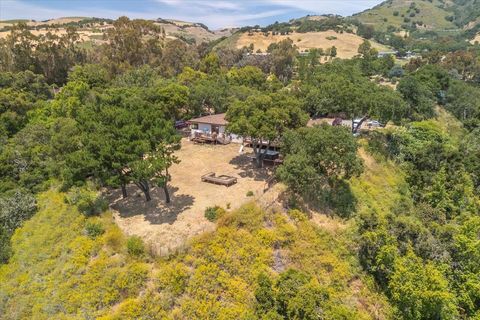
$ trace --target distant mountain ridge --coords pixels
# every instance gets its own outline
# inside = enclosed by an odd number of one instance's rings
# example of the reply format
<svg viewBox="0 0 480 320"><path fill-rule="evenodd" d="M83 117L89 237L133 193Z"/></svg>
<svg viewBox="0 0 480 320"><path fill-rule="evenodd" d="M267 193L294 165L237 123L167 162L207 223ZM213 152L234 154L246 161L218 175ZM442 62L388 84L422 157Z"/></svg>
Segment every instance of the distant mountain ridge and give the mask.
<svg viewBox="0 0 480 320"><path fill-rule="evenodd" d="M88 17L64 17L60 18L52 19L42 21L28 20L24 19L0 21L0 38L5 37L11 27L16 23L23 22L38 34L49 32L56 32L51 29L58 29L60 34L66 27L71 26L77 27L82 36L82 40L96 42L103 35L103 31L111 27L113 20L111 19ZM171 19L159 18L151 21L163 28L168 39L180 39L186 42L199 44L203 42L207 42L215 40L225 36L229 36L237 29L228 28L212 31L205 24L194 22L189 22Z"/></svg>
<svg viewBox="0 0 480 320"><path fill-rule="evenodd" d="M442 35L449 35L458 36L473 43L480 38L480 0L387 0L372 8L348 17L342 17L334 14L318 15L309 15L284 22L277 22L266 27L250 26L239 28L226 28L219 30L210 30L204 23L182 21L173 19L159 18L151 21L163 28L167 40L179 39L191 44L216 41L218 46L234 48L253 45L254 51L264 51L269 44L289 37L304 51L313 48L329 49L333 46L340 49L339 56L351 57L354 52L347 52L341 48L356 47L363 39L357 35L368 37L356 30L361 25L373 27L375 31L405 36L414 31L418 33L436 32ZM16 20L0 21L0 38L5 37L14 23L23 22L27 24L36 35L48 32L64 33L67 26L77 26L82 41L93 44L102 43L103 34L113 23L112 19L85 17L65 17L41 21L27 20ZM387 42L378 39L382 44ZM386 49L378 45L378 49Z"/></svg>

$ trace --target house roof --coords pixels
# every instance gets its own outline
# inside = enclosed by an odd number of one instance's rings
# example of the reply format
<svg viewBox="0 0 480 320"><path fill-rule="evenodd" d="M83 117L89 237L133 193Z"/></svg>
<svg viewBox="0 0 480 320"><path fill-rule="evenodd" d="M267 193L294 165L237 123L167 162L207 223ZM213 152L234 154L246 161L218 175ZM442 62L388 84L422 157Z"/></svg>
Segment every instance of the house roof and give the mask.
<svg viewBox="0 0 480 320"><path fill-rule="evenodd" d="M201 123L206 124L221 125L225 126L229 123L225 120L225 113L221 113L221 114L210 115L197 118L189 120L190 123Z"/></svg>

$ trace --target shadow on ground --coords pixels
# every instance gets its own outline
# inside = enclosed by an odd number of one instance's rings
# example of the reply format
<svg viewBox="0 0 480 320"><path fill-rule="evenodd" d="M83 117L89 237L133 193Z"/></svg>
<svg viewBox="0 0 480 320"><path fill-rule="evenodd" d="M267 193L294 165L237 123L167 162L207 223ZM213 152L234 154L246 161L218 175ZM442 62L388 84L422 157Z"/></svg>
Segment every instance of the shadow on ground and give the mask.
<svg viewBox="0 0 480 320"><path fill-rule="evenodd" d="M249 157L253 157L253 154L241 154L236 156L229 161L229 164L234 165L236 170L238 170L238 175L243 178L251 178L257 181L266 181L273 175L273 171L271 167L266 166L263 168L257 168L255 162Z"/></svg>
<svg viewBox="0 0 480 320"><path fill-rule="evenodd" d="M122 198L122 194L120 189L109 190L109 192L106 196L110 203L112 209L117 210L122 218L126 218L138 215L144 215L146 220L153 224L173 224L177 219L178 215L192 206L195 200L194 196L183 194L177 194L178 188L169 186L171 201L168 205L165 202L165 195L163 189L157 187L151 188L151 201L146 202L144 195L134 184L127 187L128 197L125 199Z"/></svg>

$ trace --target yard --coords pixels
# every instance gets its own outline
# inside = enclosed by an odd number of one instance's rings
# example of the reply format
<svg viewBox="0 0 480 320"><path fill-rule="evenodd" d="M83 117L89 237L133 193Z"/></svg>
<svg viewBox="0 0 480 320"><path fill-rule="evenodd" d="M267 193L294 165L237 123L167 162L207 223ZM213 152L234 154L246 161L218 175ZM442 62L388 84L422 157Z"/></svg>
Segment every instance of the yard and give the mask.
<svg viewBox="0 0 480 320"><path fill-rule="evenodd" d="M229 203L232 210L249 201L273 196L272 192L264 194L263 190L267 187L266 183L269 172L265 169L257 169L247 156L239 153L240 144L218 145L197 145L183 138L181 150L176 153L181 162L173 166L170 171L172 178L169 186L171 191L172 201L170 205L165 205L163 190L159 188L154 188L151 193L152 201L146 203L143 195L133 184L128 187L129 195L128 199L122 199L120 190L113 190L109 195L115 221L126 234L140 236L152 249L156 253L162 255L183 248L188 239L203 232L213 230L215 225L204 218L204 212L207 207L218 205L226 208ZM210 172L236 177L239 182L229 187L202 182L201 176ZM253 192L254 196L246 197L249 191Z"/></svg>

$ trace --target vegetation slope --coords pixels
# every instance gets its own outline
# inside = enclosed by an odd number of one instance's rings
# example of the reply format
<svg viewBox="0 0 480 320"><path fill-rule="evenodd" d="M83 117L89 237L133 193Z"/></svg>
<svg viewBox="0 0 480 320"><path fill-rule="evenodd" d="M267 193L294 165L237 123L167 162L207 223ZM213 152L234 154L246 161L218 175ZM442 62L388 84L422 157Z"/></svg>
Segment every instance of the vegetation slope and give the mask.
<svg viewBox="0 0 480 320"><path fill-rule="evenodd" d="M438 0L388 0L373 8L352 16L363 23L373 25L377 30L386 31L390 28L394 28L398 30L407 30L413 25L420 29L432 31L473 29L478 25L480 13L478 2L474 0L456 0L452 1Z"/></svg>
<svg viewBox="0 0 480 320"><path fill-rule="evenodd" d="M14 254L9 263L0 267L0 282L2 286L0 298L0 311L4 319L81 319L88 318L115 319L155 319L159 318L218 319L248 319L264 316L271 319L275 314L313 316L319 312L328 318L345 318L368 319L388 316L391 311L383 296L376 292L370 279L362 273L349 249L350 244L344 234L332 234L316 226L302 213L295 210L285 214L264 211L253 204L248 204L234 212L226 213L220 219L217 230L194 240L189 250L165 260L151 259L136 238L126 239L113 222L109 211L100 217L85 218L76 207L65 202L66 195L53 190L39 194L39 212L14 234L12 241Z"/></svg>

